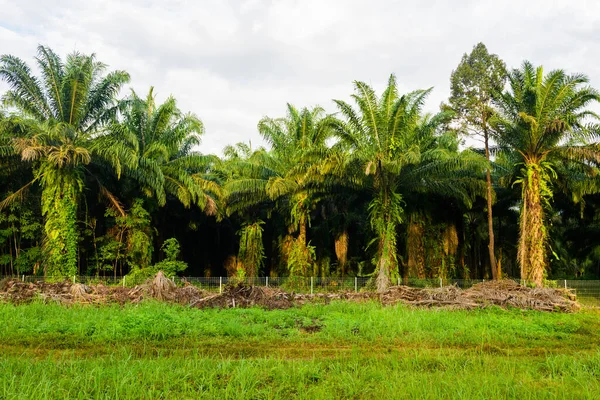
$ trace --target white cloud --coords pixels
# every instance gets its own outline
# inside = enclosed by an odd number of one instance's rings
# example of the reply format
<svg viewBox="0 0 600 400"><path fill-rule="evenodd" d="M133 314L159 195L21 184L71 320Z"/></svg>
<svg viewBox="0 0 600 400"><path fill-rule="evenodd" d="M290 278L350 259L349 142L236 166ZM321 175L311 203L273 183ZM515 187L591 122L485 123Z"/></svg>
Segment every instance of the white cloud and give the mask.
<svg viewBox="0 0 600 400"><path fill-rule="evenodd" d="M549 69L560 68L588 74L594 85L600 86L600 70L597 39L600 29L600 3L594 1L538 0L523 2L519 0L468 0L452 2L431 0L416 2L385 0L257 0L141 1L89 0L84 2L67 0L53 2L0 0L0 54L11 53L32 63L37 43L49 45L62 55L72 51L93 52L113 69L125 69L132 74L131 86L143 94L152 84L161 99L173 93L183 110L196 113L205 123L207 130L202 147L203 152L220 152L223 146L240 141L260 142L256 129L257 122L263 115L280 116L285 113L285 102L291 102L298 106L321 105L334 112L331 98L348 99L354 79L366 81L381 89L390 73L396 74L403 91L436 86L426 107L433 111L448 95L449 77L462 55L480 40L514 68L526 58Z"/></svg>

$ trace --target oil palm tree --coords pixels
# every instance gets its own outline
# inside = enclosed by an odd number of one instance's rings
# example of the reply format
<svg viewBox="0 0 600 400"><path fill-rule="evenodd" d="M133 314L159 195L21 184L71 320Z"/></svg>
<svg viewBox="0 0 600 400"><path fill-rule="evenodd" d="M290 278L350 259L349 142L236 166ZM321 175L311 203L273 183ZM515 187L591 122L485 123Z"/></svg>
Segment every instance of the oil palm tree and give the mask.
<svg viewBox="0 0 600 400"><path fill-rule="evenodd" d="M521 188L520 227L518 250L518 258L521 270L521 278L541 286L546 273L548 229L546 224L545 207L549 206L555 189L555 183L566 185L575 168L589 176L597 173L596 167L600 161L600 148L597 142L598 136L597 115L587 108L600 99L599 93L588 85L588 77L580 74L570 75L562 70L554 70L545 75L542 67L536 67L525 61L520 69L515 69L509 73L509 88L497 98L500 114L494 122L497 133L496 140L501 151L510 152L516 172L513 184L519 184ZM563 176L559 179L559 172L564 172Z"/></svg>
<svg viewBox="0 0 600 400"><path fill-rule="evenodd" d="M113 165L118 175L122 166L133 161L133 156L120 146L108 146L99 129L116 114L118 103L115 97L130 77L125 71L114 71L104 75L107 66L96 60L95 55L71 54L64 61L48 47L39 46L36 61L42 76L33 75L29 66L19 58L9 55L0 56L0 77L7 82L10 88L3 96L4 106L13 107L29 128L23 136L12 139L12 147L21 157L23 161L33 163L34 180L1 203L5 205L22 195L24 190L33 183L39 183L42 188L42 212L45 218L44 230L45 234L46 273L52 275L74 275L77 271L77 249L78 243L77 214L78 200L85 184L85 176L89 174L88 165L97 162Z"/></svg>
<svg viewBox="0 0 600 400"><path fill-rule="evenodd" d="M374 261L375 267L376 284L379 291L385 290L390 285L390 279L398 276L397 246L397 226L404 222L404 195L409 192L428 191L454 196L469 202L471 198L467 189L478 181L469 173L461 173L461 168L467 169L480 162L481 157L471 152L458 153L445 146L438 145L446 139L436 136L440 128L449 118L449 113L441 113L431 116L422 114L422 106L430 90L420 90L399 96L395 76L391 75L383 95L379 98L373 89L363 82L356 81L354 99L357 109L342 100L335 100L344 121L331 119L330 122L339 138L348 146L350 160L345 163L353 168L348 178L372 193L369 209L371 226L376 236L377 249ZM444 179L455 172L456 179Z"/></svg>
<svg viewBox="0 0 600 400"><path fill-rule="evenodd" d="M153 89L151 87L145 99L140 97L134 92L121 104L120 121L110 126L111 138L136 155L137 163L124 169L124 174L135 181L143 193L156 199L160 206L165 205L168 195L173 196L187 208L195 204L211 216L217 213L217 201L220 194L220 187L210 175L210 169L217 159L213 156L204 156L195 149L200 143L204 128L199 118L193 114L185 114L180 111L173 97L168 97L164 103L157 105Z"/></svg>
<svg viewBox="0 0 600 400"><path fill-rule="evenodd" d="M306 275L314 260L314 249L308 244L307 229L310 222L310 211L314 204L314 194L318 191L319 169L318 164L327 148L325 143L331 132L323 109L319 107L298 109L288 103L288 115L284 118L274 119L265 117L258 124L259 133L273 148L269 151L262 149L253 153L249 158L232 162L232 166L237 172L237 177L226 184L226 196L229 212L234 212L270 202L275 205L289 217L289 234L296 234L295 238L289 242L289 251L285 251L287 260L288 272L292 275Z"/></svg>

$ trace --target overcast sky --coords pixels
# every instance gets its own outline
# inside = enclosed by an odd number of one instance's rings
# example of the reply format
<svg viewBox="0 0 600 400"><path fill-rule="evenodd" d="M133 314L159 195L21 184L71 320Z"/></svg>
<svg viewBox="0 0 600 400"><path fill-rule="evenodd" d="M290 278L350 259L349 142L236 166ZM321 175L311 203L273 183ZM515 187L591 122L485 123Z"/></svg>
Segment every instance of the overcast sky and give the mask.
<svg viewBox="0 0 600 400"><path fill-rule="evenodd" d="M261 144L255 125L262 116L284 116L287 101L299 107L319 104L331 112L335 111L331 98L349 99L353 80L367 81L381 91L390 73L395 73L402 91L435 87L426 107L433 112L449 94L449 76L465 52L481 41L511 67L517 67L525 58L548 69L559 68L587 74L595 87L600 87L600 1L502 0L397 1L391 0L213 0L178 1L58 0L52 1L0 0L0 53L17 55L32 64L37 44L48 45L63 56L75 50L85 53L93 52L112 69L125 69L132 75L131 86L141 95L152 85L161 100L171 94L176 97L182 110L197 113L207 128L200 151L219 154L225 145L241 141ZM0 82L0 92L7 88Z"/></svg>

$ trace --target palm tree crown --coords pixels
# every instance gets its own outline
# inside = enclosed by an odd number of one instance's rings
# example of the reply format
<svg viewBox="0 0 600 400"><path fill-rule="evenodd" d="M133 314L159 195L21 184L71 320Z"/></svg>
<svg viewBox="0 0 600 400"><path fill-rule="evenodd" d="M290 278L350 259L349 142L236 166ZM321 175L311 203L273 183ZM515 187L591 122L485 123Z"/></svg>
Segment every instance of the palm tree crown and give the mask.
<svg viewBox="0 0 600 400"><path fill-rule="evenodd" d="M216 214L216 201L221 192L217 183L206 175L214 162L214 157L201 155L195 148L199 145L204 130L202 122L193 114L183 114L179 109L174 98L170 97L161 105L156 104L153 87L145 98L141 98L134 92L123 102L121 114L123 120L111 126L111 137L136 154L138 162L126 171L127 175L132 178L140 185L143 192L157 199L160 206L164 205L168 195L174 196L186 207L196 204L210 214Z"/></svg>

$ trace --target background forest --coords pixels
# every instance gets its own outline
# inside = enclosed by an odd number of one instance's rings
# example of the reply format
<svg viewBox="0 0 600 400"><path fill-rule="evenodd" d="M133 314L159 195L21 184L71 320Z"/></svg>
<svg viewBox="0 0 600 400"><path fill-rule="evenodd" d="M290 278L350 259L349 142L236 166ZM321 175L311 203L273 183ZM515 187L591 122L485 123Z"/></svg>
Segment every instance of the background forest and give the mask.
<svg viewBox="0 0 600 400"><path fill-rule="evenodd" d="M73 53L63 57L40 45L34 66L8 54L0 57L0 76L11 88L1 95L0 130L0 275L29 274L56 276L90 275L149 276L160 270L182 276L370 276L380 290L400 277L487 279L517 277L542 285L547 278L600 278L599 116L593 111L600 97L585 75L559 70L548 71L527 61L512 69L480 43L465 55L450 76L451 97L434 113L426 113L422 108L431 88L400 94L393 74L381 94L362 81L348 82L348 93L340 93L333 115L318 106L288 106L288 115L264 117L256 127L269 146L254 149L249 143L231 144L219 156L202 154L201 138L205 133L200 117L180 110L173 96L158 105L152 87L144 94L128 90L129 73L110 69L92 55Z"/></svg>

